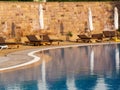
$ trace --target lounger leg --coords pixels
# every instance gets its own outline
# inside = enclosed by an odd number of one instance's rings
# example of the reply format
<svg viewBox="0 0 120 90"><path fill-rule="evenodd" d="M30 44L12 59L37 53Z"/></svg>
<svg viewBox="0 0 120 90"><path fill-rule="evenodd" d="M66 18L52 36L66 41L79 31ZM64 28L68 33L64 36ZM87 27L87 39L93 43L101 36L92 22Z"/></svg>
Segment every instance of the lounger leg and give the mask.
<svg viewBox="0 0 120 90"><path fill-rule="evenodd" d="M36 45L34 42L34 47Z"/></svg>
<svg viewBox="0 0 120 90"><path fill-rule="evenodd" d="M19 45L17 45L17 48L19 48Z"/></svg>
<svg viewBox="0 0 120 90"><path fill-rule="evenodd" d="M51 40L50 45L52 45L52 41Z"/></svg>
<svg viewBox="0 0 120 90"><path fill-rule="evenodd" d="M76 39L76 42L78 42L78 39Z"/></svg>

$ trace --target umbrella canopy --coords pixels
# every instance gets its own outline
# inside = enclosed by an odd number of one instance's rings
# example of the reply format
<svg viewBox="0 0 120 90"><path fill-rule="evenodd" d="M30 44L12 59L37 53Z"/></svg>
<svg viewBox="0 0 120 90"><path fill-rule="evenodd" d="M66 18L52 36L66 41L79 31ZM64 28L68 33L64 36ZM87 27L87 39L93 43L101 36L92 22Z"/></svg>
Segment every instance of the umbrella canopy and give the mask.
<svg viewBox="0 0 120 90"><path fill-rule="evenodd" d="M88 8L88 27L91 32L93 29L92 16L91 8Z"/></svg>
<svg viewBox="0 0 120 90"><path fill-rule="evenodd" d="M116 31L119 27L118 22L118 10L116 6L114 9L114 27Z"/></svg>
<svg viewBox="0 0 120 90"><path fill-rule="evenodd" d="M40 3L39 8L39 19L40 29L44 29L44 22L43 11L43 7Z"/></svg>

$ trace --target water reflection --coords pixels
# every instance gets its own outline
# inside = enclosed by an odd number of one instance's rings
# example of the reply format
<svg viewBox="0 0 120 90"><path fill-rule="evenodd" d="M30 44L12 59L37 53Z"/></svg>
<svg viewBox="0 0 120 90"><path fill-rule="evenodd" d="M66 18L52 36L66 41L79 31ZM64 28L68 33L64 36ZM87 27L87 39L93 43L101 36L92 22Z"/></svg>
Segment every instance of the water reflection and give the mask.
<svg viewBox="0 0 120 90"><path fill-rule="evenodd" d="M114 73L115 67L115 45L104 45L101 47L102 46L97 46L94 50L95 54L95 58L94 56L95 60L94 64L95 62L94 66L95 65L94 67L95 71L94 69L95 74L102 75L111 75L112 73L113 71Z"/></svg>
<svg viewBox="0 0 120 90"><path fill-rule="evenodd" d="M92 46L91 46L90 59L90 70L91 74L94 74L94 71L93 73L94 69L94 51Z"/></svg>
<svg viewBox="0 0 120 90"><path fill-rule="evenodd" d="M116 72L119 73L119 48L116 44L115 54L116 66Z"/></svg>
<svg viewBox="0 0 120 90"><path fill-rule="evenodd" d="M97 76L95 75L84 75L86 76L81 76L76 78L75 83L78 90L94 90L95 85L96 87L97 80Z"/></svg>
<svg viewBox="0 0 120 90"><path fill-rule="evenodd" d="M70 76L71 75L67 75L67 89L70 90L77 90L75 83L75 79L74 75Z"/></svg>
<svg viewBox="0 0 120 90"><path fill-rule="evenodd" d="M38 84L39 90L43 89L41 90L47 90L46 85L47 87L46 82L46 64L44 59L42 59L42 65L41 69L42 73L42 84L39 79L38 81Z"/></svg>
<svg viewBox="0 0 120 90"><path fill-rule="evenodd" d="M114 90L119 90L120 82L119 62L119 57L120 45L115 45L109 44L111 45L105 45L89 46L75 47L71 48L59 49L48 50L43 52L38 52L37 55L39 56L43 55L41 59L41 63L39 65L35 65L31 67L25 68L23 68L19 70L12 71L0 73L0 90L48 90L100 90L109 90L107 89ZM46 60L50 58L45 58L44 56L48 56L52 58L51 60Z"/></svg>
<svg viewBox="0 0 120 90"><path fill-rule="evenodd" d="M38 90L37 83L37 81L36 80L33 80L29 81L25 81L20 83L20 88L18 89L17 88L15 89L13 88L10 87L13 86L11 85L12 86L8 87L12 89L8 89L8 90Z"/></svg>
<svg viewBox="0 0 120 90"><path fill-rule="evenodd" d="M103 78L98 78L97 83L95 87L95 90L107 90L107 87Z"/></svg>

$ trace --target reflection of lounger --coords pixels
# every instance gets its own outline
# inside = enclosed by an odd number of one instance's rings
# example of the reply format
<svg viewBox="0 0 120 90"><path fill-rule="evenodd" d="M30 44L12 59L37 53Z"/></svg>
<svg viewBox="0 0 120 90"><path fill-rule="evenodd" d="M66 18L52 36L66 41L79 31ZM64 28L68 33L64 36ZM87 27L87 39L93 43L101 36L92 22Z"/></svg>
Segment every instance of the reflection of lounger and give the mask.
<svg viewBox="0 0 120 90"><path fill-rule="evenodd" d="M76 35L80 38L76 39L77 42L80 40L84 42L91 42L91 37L86 35Z"/></svg>

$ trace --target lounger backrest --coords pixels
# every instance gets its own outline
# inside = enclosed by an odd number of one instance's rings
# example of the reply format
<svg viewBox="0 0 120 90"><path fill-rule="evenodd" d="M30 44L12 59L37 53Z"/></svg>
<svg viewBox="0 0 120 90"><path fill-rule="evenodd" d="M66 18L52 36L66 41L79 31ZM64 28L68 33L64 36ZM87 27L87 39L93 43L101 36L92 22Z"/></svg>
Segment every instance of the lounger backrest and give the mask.
<svg viewBox="0 0 120 90"><path fill-rule="evenodd" d="M110 35L111 37L115 37L115 31L110 31Z"/></svg>
<svg viewBox="0 0 120 90"><path fill-rule="evenodd" d="M50 40L50 39L48 35L43 35L43 40Z"/></svg>
<svg viewBox="0 0 120 90"><path fill-rule="evenodd" d="M26 37L21 37L21 43L29 42L28 38Z"/></svg>
<svg viewBox="0 0 120 90"><path fill-rule="evenodd" d="M29 41L38 41L38 39L34 36L36 35L28 35L27 37Z"/></svg>
<svg viewBox="0 0 120 90"><path fill-rule="evenodd" d="M55 35L48 35L49 39L57 39L55 40L60 39Z"/></svg>
<svg viewBox="0 0 120 90"><path fill-rule="evenodd" d="M89 39L91 38L85 35L78 35L79 38L84 39Z"/></svg>
<svg viewBox="0 0 120 90"><path fill-rule="evenodd" d="M93 34L92 37L94 39L102 39L103 38L103 34L101 33L99 34Z"/></svg>
<svg viewBox="0 0 120 90"><path fill-rule="evenodd" d="M110 31L103 31L104 37L110 37L109 32Z"/></svg>
<svg viewBox="0 0 120 90"><path fill-rule="evenodd" d="M107 37L114 37L115 35L115 31L103 31L104 36Z"/></svg>
<svg viewBox="0 0 120 90"><path fill-rule="evenodd" d="M5 39L2 37L0 37L0 43L5 43Z"/></svg>

